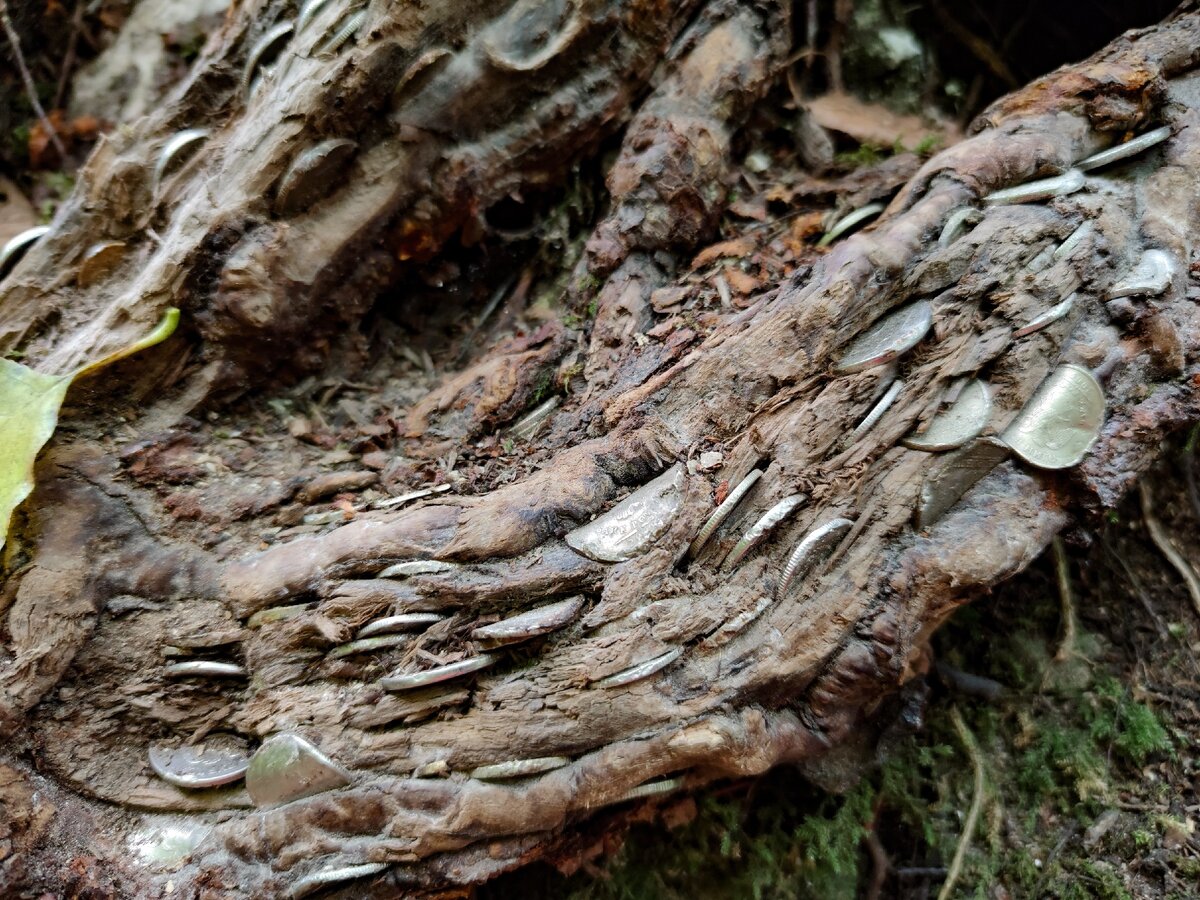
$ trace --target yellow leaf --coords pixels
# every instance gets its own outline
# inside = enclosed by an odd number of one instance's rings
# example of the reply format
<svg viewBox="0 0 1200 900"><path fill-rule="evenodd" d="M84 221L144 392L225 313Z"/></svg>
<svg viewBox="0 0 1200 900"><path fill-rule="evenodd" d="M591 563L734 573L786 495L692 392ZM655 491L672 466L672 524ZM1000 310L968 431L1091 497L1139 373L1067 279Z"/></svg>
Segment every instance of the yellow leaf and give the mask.
<svg viewBox="0 0 1200 900"><path fill-rule="evenodd" d="M16 507L31 493L34 485L33 470L37 454L54 432L59 411L68 388L75 378L160 342L170 336L178 323L179 311L171 307L153 332L134 344L113 353L70 374L54 376L42 374L11 360L0 358L0 547L4 545L11 516Z"/></svg>

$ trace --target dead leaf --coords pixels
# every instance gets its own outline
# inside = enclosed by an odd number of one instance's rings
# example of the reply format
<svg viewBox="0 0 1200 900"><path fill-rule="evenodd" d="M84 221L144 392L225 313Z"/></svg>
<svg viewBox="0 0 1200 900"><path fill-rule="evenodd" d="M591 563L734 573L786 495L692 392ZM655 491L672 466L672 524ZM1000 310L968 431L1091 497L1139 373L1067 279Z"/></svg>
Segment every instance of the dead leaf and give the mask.
<svg viewBox="0 0 1200 900"><path fill-rule="evenodd" d="M808 108L816 122L824 128L845 134L861 143L890 148L898 141L907 148L915 148L931 136L939 138L943 147L955 142L961 136L957 128L950 123L929 121L913 115L900 115L879 104L868 103L850 94L830 93L808 101Z"/></svg>
<svg viewBox="0 0 1200 900"><path fill-rule="evenodd" d="M692 262L691 269L698 269L722 257L741 258L749 254L755 248L753 243L748 237L740 237L711 245L700 252Z"/></svg>

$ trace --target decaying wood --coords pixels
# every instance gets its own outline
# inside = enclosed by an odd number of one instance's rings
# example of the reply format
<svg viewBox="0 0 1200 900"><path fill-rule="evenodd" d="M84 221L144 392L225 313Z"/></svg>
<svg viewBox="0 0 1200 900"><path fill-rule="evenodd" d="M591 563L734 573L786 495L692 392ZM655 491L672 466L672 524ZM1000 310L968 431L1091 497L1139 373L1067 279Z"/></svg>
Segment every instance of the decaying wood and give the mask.
<svg viewBox="0 0 1200 900"><path fill-rule="evenodd" d="M188 896L278 897L313 873L369 863L387 864L352 888L361 897L477 882L552 850L562 830L646 785L678 776L685 790L789 762L811 762L862 732L881 701L926 670L928 636L956 607L1026 567L1068 523L1115 503L1152 461L1165 434L1198 416L1200 328L1193 254L1200 223L1200 14L1187 11L1004 99L977 121L973 136L928 161L893 199L879 222L741 308L665 329L652 298L684 254L712 238L733 130L784 54L782 14L770 4L565 2L519 2L497 15L483 4L371 5L358 37L334 59L316 53L320 29L307 33L245 103L236 64L286 7L271 3L238 10L171 105L99 147L54 231L5 282L0 334L50 371L63 371L147 328L166 303L183 305L192 333L154 353L147 378L164 394L126 432L104 434L105 409L82 406L72 430L45 455L0 602L4 618L0 716L12 738L0 756L0 794L8 821L0 872L10 885L50 888L84 879L115 896L159 896L168 882ZM535 400L535 369L571 363L587 384L568 393L543 432L506 464L528 474L475 494L441 494L256 551L254 517L290 498L285 472L259 473L260 507L193 514L237 538L204 551L172 520L161 487L187 456L180 417L274 366L319 367L338 325L356 322L406 259L427 258L502 197L553 178L629 119L608 183L612 197L567 290L597 306L587 338L566 318L486 350L408 411L409 454L430 453L506 426ZM913 511L932 456L899 444L966 374L992 383L998 431L1060 362L1078 363L1102 379L1109 410L1099 440L1080 467L1056 474L1004 461L927 531L913 529ZM256 743L278 732L300 733L354 775L350 786L259 809L242 788L182 791L149 772L146 743L233 731ZM889 310L918 298L933 303L934 333L903 359L904 391L876 427L846 442L893 372L831 373L848 342ZM574 550L566 535L680 461L679 504L661 536L627 562L604 563ZM379 677L476 655L475 626L575 595L586 599L583 615L565 628L509 650L481 674L412 692L385 692ZM949 215L997 189L1057 173L1114 142L1166 123L1168 142L1118 169L1090 172L1084 190L1044 203L990 207L976 227L945 247L937 240ZM278 181L299 151L329 136L352 136L359 150L341 185L306 211L283 221L272 212ZM373 618L419 610L448 616L385 654L328 656ZM855 522L831 557L777 599L779 573L798 539L836 516ZM199 121L215 123L208 144L152 197L148 175L164 138ZM1176 262L1168 290L1152 298L1106 298L1151 246ZM730 572L719 564L740 537L776 501L802 492L808 500ZM684 554L718 498L756 466L765 474L694 561ZM102 284L78 290L72 266L98 238L125 240L129 253ZM163 658L236 659L249 671L243 681L169 681ZM469 777L479 765L560 756L570 763L511 783ZM1079 282L1071 314L1015 342L1011 335ZM1028 265L1089 220L1096 231L1076 252L1036 268ZM602 680L678 650L678 659L650 677L607 688ZM191 852L163 863L144 852L174 828ZM412 559L450 563L423 574L380 578L387 566ZM120 467L112 451L136 452L141 470ZM215 441L214 430L192 423L190 441ZM345 13L331 4L316 20L324 29ZM299 607L265 623L266 610ZM719 470L697 464L716 451Z"/></svg>

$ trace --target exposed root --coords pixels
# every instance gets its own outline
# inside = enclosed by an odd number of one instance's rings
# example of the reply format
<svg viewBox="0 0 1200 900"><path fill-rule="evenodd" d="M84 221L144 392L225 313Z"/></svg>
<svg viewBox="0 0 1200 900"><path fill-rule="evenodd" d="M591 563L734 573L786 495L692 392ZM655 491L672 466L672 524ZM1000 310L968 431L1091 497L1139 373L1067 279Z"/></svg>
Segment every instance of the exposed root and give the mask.
<svg viewBox="0 0 1200 900"><path fill-rule="evenodd" d="M1171 540L1165 528L1154 513L1150 487L1144 480L1140 486L1141 511L1149 535L1154 544L1183 579L1196 614L1200 617L1200 577L1185 557L1180 553Z"/></svg>
<svg viewBox="0 0 1200 900"><path fill-rule="evenodd" d="M957 706L952 706L950 712L951 720L956 732L971 763L974 777L971 803L954 856L941 889L938 894L938 900L948 900L961 873L982 809L985 792L985 773L983 759L974 736L965 723Z"/></svg>

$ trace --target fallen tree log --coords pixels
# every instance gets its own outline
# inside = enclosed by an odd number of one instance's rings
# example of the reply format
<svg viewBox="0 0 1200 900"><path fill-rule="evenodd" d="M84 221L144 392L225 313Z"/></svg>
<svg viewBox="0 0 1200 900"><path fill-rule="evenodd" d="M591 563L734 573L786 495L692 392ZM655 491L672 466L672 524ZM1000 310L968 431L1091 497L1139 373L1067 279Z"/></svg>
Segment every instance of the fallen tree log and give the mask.
<svg viewBox="0 0 1200 900"><path fill-rule="evenodd" d="M1197 418L1195 236L1198 232L1200 15L1188 8L998 102L977 121L971 137L927 161L891 199L880 221L735 307L694 301L686 317L654 292L690 286L679 264L715 235L735 128L783 60L786 16L773 4L579 2L516 3L498 15L471 2L348 11L328 5L287 31L279 2L238 8L168 105L99 146L52 230L4 280L0 336L48 372L66 372L145 331L169 303L185 310L185 335L81 389L9 541L0 681L7 885L34 890L86 885L103 896L158 896L168 883L195 896L277 896L353 882L353 896L385 896L477 882L553 850L562 830L605 807L816 759L868 729L881 702L927 669L927 637L956 608L1021 570L1070 522L1110 508L1154 459L1164 435ZM371 305L445 247L512 229L511 205L560 180L626 122L604 216L577 257L563 260L565 304L526 313L536 327L468 350L466 368L441 374L415 365L406 401L389 412L403 434L392 488L437 481L455 488L286 537L263 530L329 493L352 496L374 482L359 469L320 482L278 419L237 411L234 444L222 428L228 399L297 372L330 369L387 381L402 354L369 364ZM203 124L180 168L161 156L173 133ZM550 388L561 404L497 441ZM123 389L140 400L118 424L111 409ZM989 398L935 421L949 399ZM85 268L97 244L113 245L109 265ZM1142 152L1107 162L1095 155L1120 145ZM998 192L1037 179L1057 179L1008 198ZM452 478L458 454L472 458L471 477ZM405 306L420 332L436 314ZM278 51L273 70L246 64Z"/></svg>

